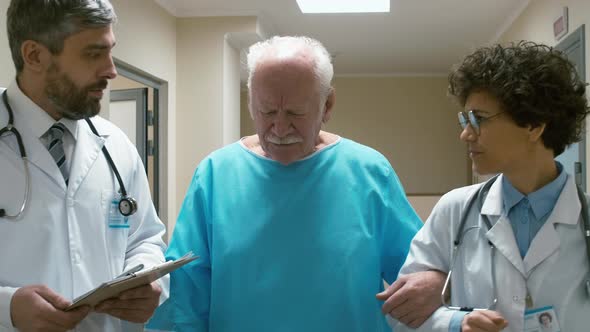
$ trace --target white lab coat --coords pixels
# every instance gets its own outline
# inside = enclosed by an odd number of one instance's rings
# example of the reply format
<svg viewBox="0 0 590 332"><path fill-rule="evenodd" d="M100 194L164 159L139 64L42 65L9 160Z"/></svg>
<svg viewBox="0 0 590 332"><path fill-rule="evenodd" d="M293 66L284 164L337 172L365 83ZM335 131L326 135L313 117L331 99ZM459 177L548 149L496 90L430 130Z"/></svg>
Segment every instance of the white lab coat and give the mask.
<svg viewBox="0 0 590 332"><path fill-rule="evenodd" d="M94 135L84 120L77 121L76 142L71 163L69 183L67 187L55 162L37 137L31 133L19 110L12 103L15 127L20 131L29 160L31 179L31 196L23 218L16 222L0 217L0 331L12 331L10 316L10 303L13 293L21 286L43 284L70 300L120 274L123 270L142 263L147 267L163 262L165 246L162 240L165 228L157 216L150 197L149 187L143 166L135 148L122 131L109 122L99 117L91 119L101 136ZM15 214L22 203L25 184L25 174L16 141L13 134L0 138L0 208L6 209L8 214ZM138 202L138 212L129 218L130 228L108 228L107 221L109 205L119 188L117 181L101 150L106 145L121 175L128 192ZM120 331L143 330L143 326L121 321L108 315L92 313L77 327L76 331ZM0 126L4 126L9 120L4 104L0 101ZM159 280L163 290L162 301L168 294L168 277ZM14 82L9 89L9 97L20 92ZM25 105L32 103L27 97Z"/></svg>
<svg viewBox="0 0 590 332"><path fill-rule="evenodd" d="M492 186L482 206L481 213L487 215L493 226L489 231L480 215L477 200L469 213L465 229L475 225L481 227L469 231L465 237L452 272L452 304L456 306L488 307L493 299L489 240L497 247L494 262L498 303L496 309L508 320L509 326L503 331L522 332L527 287L531 295L534 307L554 306L562 332L588 331L590 324L590 298L585 289L585 282L590 275L586 246L582 232L581 206L573 178L569 175L567 181L550 216L534 238L524 260L520 255L512 228L503 210L502 191L502 177L498 178ZM400 273L404 274L431 269L449 272L452 249L461 216L466 207L467 201L482 184L452 190L441 198L423 227L412 241L409 255ZM417 331L448 331L449 323L453 312L441 306ZM390 319L395 331L414 331Z"/></svg>

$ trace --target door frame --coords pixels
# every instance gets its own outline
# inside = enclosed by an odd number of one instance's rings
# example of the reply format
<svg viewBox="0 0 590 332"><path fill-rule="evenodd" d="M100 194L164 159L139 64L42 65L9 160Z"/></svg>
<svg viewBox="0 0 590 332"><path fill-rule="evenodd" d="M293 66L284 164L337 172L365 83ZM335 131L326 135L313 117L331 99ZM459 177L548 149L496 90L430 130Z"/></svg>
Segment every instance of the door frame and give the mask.
<svg viewBox="0 0 590 332"><path fill-rule="evenodd" d="M585 63L586 59L585 44L585 25L583 24L555 46L556 49L568 55L569 50L576 47L580 47L581 51L581 63L577 63L577 70L580 80L586 82L586 67ZM581 173L581 179L575 181L580 183L585 192L587 187L587 170L589 165L586 161L586 145L587 147L586 138L586 125L584 122L582 133L582 137L578 144L579 160L582 164Z"/></svg>
<svg viewBox="0 0 590 332"><path fill-rule="evenodd" d="M136 88L132 89L126 89L112 90L110 93L110 102L129 101L136 101L136 147L144 165L144 167L147 171L147 166L148 148L147 144L148 138L146 127L147 127L147 122L148 88Z"/></svg>
<svg viewBox="0 0 590 332"><path fill-rule="evenodd" d="M154 137L153 151L154 163L154 182L157 186L158 190L154 190L152 200L159 216L168 216L169 207L167 197L169 197L168 187L169 179L169 168L168 134L169 122L167 109L168 105L168 82L129 64L113 56L113 60L118 74L125 77L140 83L153 89L153 131ZM162 220L167 225L167 221Z"/></svg>

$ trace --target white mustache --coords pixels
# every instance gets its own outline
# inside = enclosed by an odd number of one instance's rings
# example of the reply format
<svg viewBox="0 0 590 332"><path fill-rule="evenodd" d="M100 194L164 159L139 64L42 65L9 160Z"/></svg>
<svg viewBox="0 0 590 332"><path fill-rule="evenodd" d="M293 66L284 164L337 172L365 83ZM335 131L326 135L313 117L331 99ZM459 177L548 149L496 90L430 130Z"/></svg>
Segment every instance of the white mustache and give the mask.
<svg viewBox="0 0 590 332"><path fill-rule="evenodd" d="M297 143L301 142L304 140L300 137L295 135L291 135L283 137L279 137L272 134L268 134L266 137L266 141L270 142L271 143L279 145L283 145Z"/></svg>

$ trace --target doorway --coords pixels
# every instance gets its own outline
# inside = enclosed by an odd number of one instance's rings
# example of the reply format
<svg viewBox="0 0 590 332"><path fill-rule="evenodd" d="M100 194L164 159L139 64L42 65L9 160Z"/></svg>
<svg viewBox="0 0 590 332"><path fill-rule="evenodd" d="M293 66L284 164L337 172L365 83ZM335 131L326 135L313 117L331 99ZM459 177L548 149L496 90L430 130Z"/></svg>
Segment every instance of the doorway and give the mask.
<svg viewBox="0 0 590 332"><path fill-rule="evenodd" d="M166 146L167 140L165 135L161 135L161 128L165 128L165 123L161 120L161 112L165 112L167 105L167 86L166 82L119 60L114 57L114 61L118 74L117 78L111 81L110 88L110 101L108 119L122 129L136 147L144 166L148 180L153 203L159 216L167 216L167 202L166 198L167 178L166 148L161 150L161 146ZM161 220L166 224L165 220Z"/></svg>

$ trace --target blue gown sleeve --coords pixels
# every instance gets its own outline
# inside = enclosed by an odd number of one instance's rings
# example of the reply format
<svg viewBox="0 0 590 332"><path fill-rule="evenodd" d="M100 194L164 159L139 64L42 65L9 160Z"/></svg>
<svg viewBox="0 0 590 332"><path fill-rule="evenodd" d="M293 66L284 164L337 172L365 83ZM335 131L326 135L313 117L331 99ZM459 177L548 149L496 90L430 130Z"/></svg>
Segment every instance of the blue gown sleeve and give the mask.
<svg viewBox="0 0 590 332"><path fill-rule="evenodd" d="M464 318L467 313L468 312L458 311L456 312L455 312L451 318L449 326L449 332L461 332L462 330L461 326Z"/></svg>
<svg viewBox="0 0 590 332"><path fill-rule="evenodd" d="M382 277L386 282L390 284L396 279L409 251L410 244L413 238L423 224L418 216L408 201L403 188L394 170L388 165L389 172L386 177L386 182L382 190L383 214L382 218L381 247L381 255Z"/></svg>
<svg viewBox="0 0 590 332"><path fill-rule="evenodd" d="M180 211L166 256L167 260L178 258L191 251L200 258L171 273L170 288L170 298L159 307L148 325L149 328L165 330L173 330L178 332L189 331L209 331L209 315L211 284L211 270L210 253L211 227L208 215L208 199L206 174L197 169Z"/></svg>

